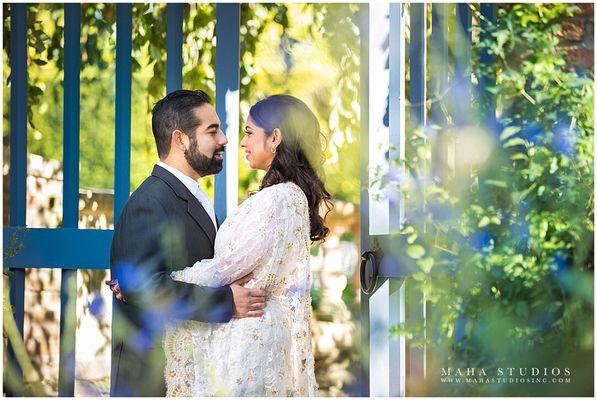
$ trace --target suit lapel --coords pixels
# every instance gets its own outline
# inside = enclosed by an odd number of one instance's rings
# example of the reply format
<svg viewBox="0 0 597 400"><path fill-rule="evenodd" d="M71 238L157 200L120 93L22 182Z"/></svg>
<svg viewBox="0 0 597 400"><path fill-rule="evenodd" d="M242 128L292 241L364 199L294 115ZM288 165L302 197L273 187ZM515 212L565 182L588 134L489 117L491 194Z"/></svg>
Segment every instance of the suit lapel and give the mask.
<svg viewBox="0 0 597 400"><path fill-rule="evenodd" d="M211 219L195 196L193 196L184 184L175 176L165 169L155 164L152 175L164 181L170 186L177 196L187 202L187 212L195 221L208 238L213 248L216 234L215 228Z"/></svg>
<svg viewBox="0 0 597 400"><path fill-rule="evenodd" d="M211 242L213 247L215 243L215 237L216 233L215 228L211 219L205 210L196 198L190 198L187 203L187 211L191 216L197 223L206 234Z"/></svg>

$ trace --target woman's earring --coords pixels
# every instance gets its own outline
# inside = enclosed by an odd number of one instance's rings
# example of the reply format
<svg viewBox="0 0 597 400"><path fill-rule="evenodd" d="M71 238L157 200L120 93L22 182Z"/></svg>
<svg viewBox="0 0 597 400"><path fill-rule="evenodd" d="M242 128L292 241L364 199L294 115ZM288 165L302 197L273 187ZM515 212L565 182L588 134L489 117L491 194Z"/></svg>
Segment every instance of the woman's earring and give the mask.
<svg viewBox="0 0 597 400"><path fill-rule="evenodd" d="M271 150L271 151L274 155L276 152L276 147L272 147Z"/></svg>

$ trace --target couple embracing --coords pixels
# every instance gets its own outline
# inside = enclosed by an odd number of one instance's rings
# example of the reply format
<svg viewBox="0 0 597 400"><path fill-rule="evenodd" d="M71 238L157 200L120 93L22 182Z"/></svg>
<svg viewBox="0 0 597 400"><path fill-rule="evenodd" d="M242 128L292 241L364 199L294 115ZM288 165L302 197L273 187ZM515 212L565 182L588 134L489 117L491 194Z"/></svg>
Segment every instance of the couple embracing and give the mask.
<svg viewBox="0 0 597 400"><path fill-rule="evenodd" d="M152 128L160 160L151 174L129 198L117 222L110 255L112 280L107 282L114 293L111 388L111 396L317 396L310 328L310 280L309 259L311 242L325 239L328 230L319 211L330 204L322 179L323 154L318 120L303 101L288 95L273 95L251 106L241 145L251 168L266 171L259 190L236 208L219 227L210 198L200 189L197 178L220 172L227 140L208 95L201 91L178 90L158 101L152 112Z"/></svg>

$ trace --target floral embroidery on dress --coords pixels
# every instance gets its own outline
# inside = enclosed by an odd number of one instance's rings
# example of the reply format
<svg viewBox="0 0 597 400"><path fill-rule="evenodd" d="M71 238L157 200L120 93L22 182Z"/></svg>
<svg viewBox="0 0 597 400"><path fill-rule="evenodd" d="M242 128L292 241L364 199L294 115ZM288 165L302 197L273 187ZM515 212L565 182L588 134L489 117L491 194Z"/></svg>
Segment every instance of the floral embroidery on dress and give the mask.
<svg viewBox="0 0 597 400"><path fill-rule="evenodd" d="M166 357L165 377L168 396L317 396L317 384L315 380L310 328L311 312L309 256L310 244L309 212L306 197L300 188L293 183L283 183L265 188L242 203L219 228L215 243L214 258L200 261L189 267L171 274L173 279L205 286L217 287L228 284L253 271L255 277L245 286L263 288L268 294L264 316L257 318L233 319L227 324L211 324L193 321L172 321L164 338Z"/></svg>

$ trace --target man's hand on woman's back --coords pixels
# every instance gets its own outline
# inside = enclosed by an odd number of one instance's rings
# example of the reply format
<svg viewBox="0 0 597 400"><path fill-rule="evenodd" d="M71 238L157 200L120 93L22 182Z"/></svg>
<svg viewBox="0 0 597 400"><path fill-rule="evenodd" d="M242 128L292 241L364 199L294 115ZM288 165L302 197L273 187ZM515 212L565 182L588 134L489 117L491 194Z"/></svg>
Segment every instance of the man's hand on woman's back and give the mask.
<svg viewBox="0 0 597 400"><path fill-rule="evenodd" d="M231 284L229 284L233 294L234 308L233 318L259 317L263 315L266 301L266 294L264 290L257 288L248 288L242 287L253 278L253 274L251 273L239 279Z"/></svg>
<svg viewBox="0 0 597 400"><path fill-rule="evenodd" d="M265 308L266 294L264 290L257 288L248 288L242 287L253 278L253 274L251 273L237 280L230 285L233 294L234 308L233 318L259 317L263 315L263 309ZM105 281L105 282L118 300L126 302L123 296L119 283L117 279L113 279Z"/></svg>

